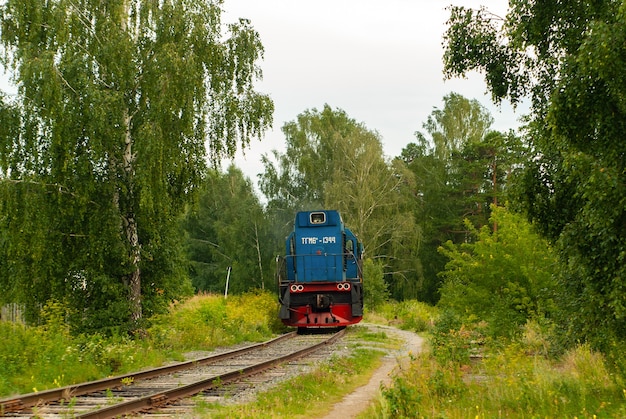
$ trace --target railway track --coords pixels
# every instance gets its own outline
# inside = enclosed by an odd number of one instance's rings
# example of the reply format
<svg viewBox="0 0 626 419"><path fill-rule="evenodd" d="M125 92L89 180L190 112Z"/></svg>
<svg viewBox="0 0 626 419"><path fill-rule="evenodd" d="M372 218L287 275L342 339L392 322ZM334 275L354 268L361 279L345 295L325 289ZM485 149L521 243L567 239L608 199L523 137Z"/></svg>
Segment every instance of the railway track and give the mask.
<svg viewBox="0 0 626 419"><path fill-rule="evenodd" d="M16 396L0 400L0 413L1 417L76 418L111 418L160 408L179 400L204 392L219 392L231 383L243 380L284 363L310 354L339 339L345 332L341 331L331 335L298 335L294 332L283 335L269 341L216 355L139 372L40 392Z"/></svg>

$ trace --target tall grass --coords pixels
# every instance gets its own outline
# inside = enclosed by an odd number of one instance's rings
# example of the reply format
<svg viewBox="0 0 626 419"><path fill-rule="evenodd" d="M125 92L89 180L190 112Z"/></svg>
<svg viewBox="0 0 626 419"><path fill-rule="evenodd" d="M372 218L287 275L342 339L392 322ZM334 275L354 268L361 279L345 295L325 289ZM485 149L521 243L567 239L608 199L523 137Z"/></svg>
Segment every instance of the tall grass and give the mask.
<svg viewBox="0 0 626 419"><path fill-rule="evenodd" d="M549 328L532 321L527 324L519 339L498 340L486 335L487 325L480 323L465 325L442 313L433 328L429 348L414 357L409 367L403 370L395 377L392 385L384 389L380 398L364 417L390 418L626 418L626 381L602 354L583 344L570 349L558 357L551 356Z"/></svg>
<svg viewBox="0 0 626 419"><path fill-rule="evenodd" d="M183 360L185 351L213 349L217 347L247 341L259 341L267 339L281 330L275 297L267 292L230 297L225 301L223 297L209 295L197 296L185 302L172 307L169 314L151 319L152 326L147 329L147 339L133 339L128 336L72 335L64 323L65 313L63 305L57 302L50 302L44 312L45 323L41 326L31 327L0 321L0 397L12 394L33 392L133 371L149 366L158 366L170 359Z"/></svg>
<svg viewBox="0 0 626 419"><path fill-rule="evenodd" d="M249 293L249 294L230 296L226 299L217 295L202 295L196 296L182 305L173 308L168 315L158 317L153 320L153 325L148 331L152 341L162 350L181 351L195 349L210 349L220 346L230 345L245 341L260 341L277 332L284 329L278 318L278 307L275 297L267 293Z"/></svg>
<svg viewBox="0 0 626 419"><path fill-rule="evenodd" d="M423 332L429 330L437 316L437 310L433 307L427 304L413 300L407 300L402 302L388 301L379 305L375 311L370 311L366 313L365 320L379 323L392 324L404 330L409 330L417 332Z"/></svg>
<svg viewBox="0 0 626 419"><path fill-rule="evenodd" d="M107 376L124 369L138 368L143 365L162 362L163 358L156 353L137 349L147 346L144 342L134 342L130 338L117 336L104 337L100 335L84 336L86 335L73 336L55 314L52 318L48 313L46 323L42 326L32 327L6 322L0 322L0 338L3 343L0 347L0 395L31 392L67 385L77 382L91 380ZM58 302L47 306L48 310L58 308Z"/></svg>
<svg viewBox="0 0 626 419"><path fill-rule="evenodd" d="M383 418L420 417L437 418L592 418L596 417L615 418L626 417L626 393L622 384L609 373L602 357L584 345L572 350L555 363L538 356L529 356L518 348L510 348L486 362L470 366L451 363L443 365L428 353L423 353L416 357L411 366L396 377L392 386L384 391L373 416Z"/></svg>

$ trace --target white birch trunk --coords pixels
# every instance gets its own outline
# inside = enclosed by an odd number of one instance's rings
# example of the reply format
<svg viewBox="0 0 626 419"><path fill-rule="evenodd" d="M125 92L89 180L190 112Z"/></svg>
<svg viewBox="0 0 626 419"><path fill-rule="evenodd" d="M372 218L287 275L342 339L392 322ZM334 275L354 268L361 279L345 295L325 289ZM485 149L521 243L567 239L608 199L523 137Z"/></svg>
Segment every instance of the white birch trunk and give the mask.
<svg viewBox="0 0 626 419"><path fill-rule="evenodd" d="M131 321L136 324L142 317L141 286L141 273L140 269L141 255L141 248L138 235L138 229L134 205L135 191L134 177L135 175L134 164L136 156L132 151L133 140L130 132L131 118L127 110L124 115L125 131L125 147L123 157L123 162L128 191L128 199L129 207L125 209L127 214L123 215L125 235L129 245L129 260L132 267L132 271L128 278L130 307L131 309Z"/></svg>

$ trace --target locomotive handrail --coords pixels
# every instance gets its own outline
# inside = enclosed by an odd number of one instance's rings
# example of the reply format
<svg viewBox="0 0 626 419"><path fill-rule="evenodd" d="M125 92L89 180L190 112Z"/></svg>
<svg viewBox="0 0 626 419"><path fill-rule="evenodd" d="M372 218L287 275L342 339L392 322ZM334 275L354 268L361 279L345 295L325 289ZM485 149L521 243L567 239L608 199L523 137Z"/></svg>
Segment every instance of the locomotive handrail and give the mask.
<svg viewBox="0 0 626 419"><path fill-rule="evenodd" d="M348 252L344 253L302 253L294 255L290 255L280 256L283 258L288 259L286 258L305 256L319 256L323 257L328 256L345 256L349 255L354 256L354 252Z"/></svg>

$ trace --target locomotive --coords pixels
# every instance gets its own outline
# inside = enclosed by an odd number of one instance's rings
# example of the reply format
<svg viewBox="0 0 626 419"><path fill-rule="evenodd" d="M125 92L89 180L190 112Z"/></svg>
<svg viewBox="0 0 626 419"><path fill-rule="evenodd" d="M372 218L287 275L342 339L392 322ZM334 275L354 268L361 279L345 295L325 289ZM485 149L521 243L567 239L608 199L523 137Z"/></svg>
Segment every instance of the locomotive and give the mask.
<svg viewBox="0 0 626 419"><path fill-rule="evenodd" d="M362 269L363 245L349 229L345 227L339 212L334 210L299 211L295 218L293 230L285 240L285 256L277 258L278 265L277 274L280 306L279 317L285 325L296 327L300 330L328 327L340 328L360 322L363 315L363 282Z"/></svg>

